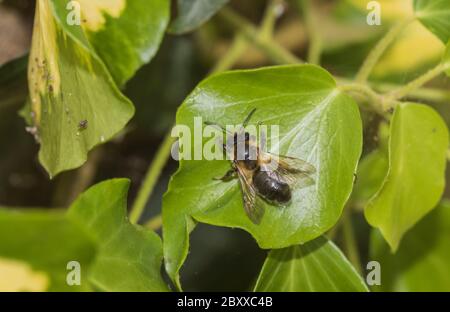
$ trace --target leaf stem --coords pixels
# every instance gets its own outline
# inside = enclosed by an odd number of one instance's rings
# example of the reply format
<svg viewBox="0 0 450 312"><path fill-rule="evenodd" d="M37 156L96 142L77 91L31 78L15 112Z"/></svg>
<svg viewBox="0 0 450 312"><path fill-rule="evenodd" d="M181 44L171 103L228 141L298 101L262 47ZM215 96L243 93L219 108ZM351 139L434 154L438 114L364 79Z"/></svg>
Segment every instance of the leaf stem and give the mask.
<svg viewBox="0 0 450 312"><path fill-rule="evenodd" d="M361 270L362 266L359 257L359 252L356 239L354 233L351 217L351 211L347 211L349 212L345 212L342 218L342 229L343 233L344 245L345 252L349 260L353 265L357 271L357 272L361 274Z"/></svg>
<svg viewBox="0 0 450 312"><path fill-rule="evenodd" d="M408 18L393 25L389 31L385 35L377 44L365 60L362 65L356 76L355 81L362 83L366 82L370 74L382 55L388 47L407 25L415 19Z"/></svg>
<svg viewBox="0 0 450 312"><path fill-rule="evenodd" d="M387 103L401 99L409 94L413 91L418 89L431 80L435 78L450 68L450 65L445 63L441 63L436 66L421 76L414 80L404 86L390 92L385 95L385 99L386 103Z"/></svg>
<svg viewBox="0 0 450 312"><path fill-rule="evenodd" d="M171 136L171 132L169 131L160 146L148 170L140 188L136 199L132 207L130 214L130 221L133 223L137 223L139 220L144 210L145 206L164 167L167 161L170 154L172 145L175 140L176 139Z"/></svg>
<svg viewBox="0 0 450 312"><path fill-rule="evenodd" d="M257 28L254 26L252 24L229 8L225 7L217 14L231 25L240 31L244 37L258 47L268 55L275 62L279 64L293 64L302 63L302 60L297 57L283 47L271 38L264 36L260 36Z"/></svg>

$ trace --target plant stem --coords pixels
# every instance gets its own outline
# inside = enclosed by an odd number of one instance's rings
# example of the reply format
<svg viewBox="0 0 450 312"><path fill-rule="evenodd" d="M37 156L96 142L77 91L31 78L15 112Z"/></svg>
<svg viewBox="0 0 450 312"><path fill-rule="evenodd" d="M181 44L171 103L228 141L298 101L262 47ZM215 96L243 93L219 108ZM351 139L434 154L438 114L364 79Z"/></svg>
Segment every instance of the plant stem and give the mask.
<svg viewBox="0 0 450 312"><path fill-rule="evenodd" d="M209 75L221 72L232 67L236 61L248 47L248 41L244 38L242 34L237 34L235 37L231 46L225 55L219 60L211 71Z"/></svg>
<svg viewBox="0 0 450 312"><path fill-rule="evenodd" d="M259 30L259 36L262 38L269 39L269 40L273 38L273 34L275 27L276 19L284 12L279 10L280 6L283 6L282 0L271 0L267 5L264 14Z"/></svg>
<svg viewBox="0 0 450 312"><path fill-rule="evenodd" d="M445 103L450 101L450 91L436 88L429 88L423 87L411 91L407 94L408 96L419 100L428 101L435 103ZM378 90L383 93L387 93L391 91L399 88L399 85L395 84L385 83L372 83L374 89Z"/></svg>
<svg viewBox="0 0 450 312"><path fill-rule="evenodd" d="M393 26L391 28L381 40L377 44L365 60L359 71L356 76L355 81L362 83L366 82L370 74L380 58L388 47L393 41L407 25L415 19L408 18L399 22Z"/></svg>
<svg viewBox="0 0 450 312"><path fill-rule="evenodd" d="M412 81L404 86L392 91L385 95L385 99L387 103L398 100L404 97L409 94L413 91L421 87L425 84L431 80L435 78L450 68L450 65L445 63L441 63L436 66L427 72L423 75Z"/></svg>
<svg viewBox="0 0 450 312"><path fill-rule="evenodd" d="M139 220L144 210L145 206L164 167L170 154L172 145L175 140L176 139L171 136L171 132L169 131L160 146L148 170L140 188L136 199L132 207L130 214L130 221L133 223L137 223Z"/></svg>
<svg viewBox="0 0 450 312"><path fill-rule="evenodd" d="M351 212L349 211L343 214L342 221L342 225L344 244L345 252L349 260L353 265L357 271L357 272L361 274L361 265L359 257L359 252L356 239L355 240L354 232L352 224L351 216Z"/></svg>
<svg viewBox="0 0 450 312"><path fill-rule="evenodd" d="M291 64L302 63L302 60L298 58L289 51L284 48L271 38L268 38L264 36L260 36L256 27L230 9L225 7L220 11L218 15L241 32L244 37L258 47L268 55L274 61L279 64Z"/></svg>
<svg viewBox="0 0 450 312"><path fill-rule="evenodd" d="M319 28L316 11L313 4L311 0L298 0L298 4L300 8L302 8L309 40L308 55L307 57L308 63L316 64L320 64L320 57L322 49L322 40L320 35Z"/></svg>
<svg viewBox="0 0 450 312"><path fill-rule="evenodd" d="M161 228L162 224L162 215L160 214L157 215L147 221L144 225L146 227L154 231L155 231Z"/></svg>
<svg viewBox="0 0 450 312"><path fill-rule="evenodd" d="M352 92L356 92L365 95L369 100L370 104L371 104L373 109L378 113L383 114L384 112L383 104L381 96L377 93L371 88L368 85L360 83L348 83L350 84L345 84L338 87L341 91Z"/></svg>
<svg viewBox="0 0 450 312"><path fill-rule="evenodd" d="M75 201L78 196L90 186L96 175L99 164L103 155L103 146L99 146L89 153L89 156L85 164L76 171L70 172L60 178L55 193L53 200L53 205L60 207L68 207L71 203Z"/></svg>
<svg viewBox="0 0 450 312"><path fill-rule="evenodd" d="M211 74L227 70L227 69L232 68L237 59L245 52L249 45L249 40L241 33L236 34L232 44L230 48L227 52L218 62L210 73ZM268 4L263 17L257 36L269 40L272 38L274 26L277 18L280 15L277 11L277 6L281 4L280 0L272 0Z"/></svg>

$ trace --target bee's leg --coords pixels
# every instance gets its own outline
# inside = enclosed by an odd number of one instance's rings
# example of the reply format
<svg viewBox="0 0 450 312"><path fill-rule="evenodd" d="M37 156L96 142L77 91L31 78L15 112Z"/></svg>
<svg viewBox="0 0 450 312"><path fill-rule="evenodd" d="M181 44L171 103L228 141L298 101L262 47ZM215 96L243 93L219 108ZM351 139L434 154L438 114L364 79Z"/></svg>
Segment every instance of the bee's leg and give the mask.
<svg viewBox="0 0 450 312"><path fill-rule="evenodd" d="M250 120L252 116L256 110L256 108L253 108L247 116L243 122L243 128L245 128Z"/></svg>
<svg viewBox="0 0 450 312"><path fill-rule="evenodd" d="M234 168L229 170L225 173L225 175L221 177L216 177L212 179L216 180L227 181L229 181L237 177L237 175L235 170Z"/></svg>
<svg viewBox="0 0 450 312"><path fill-rule="evenodd" d="M265 131L261 127L259 134L258 143L257 141L259 148L263 151L265 151L267 148L267 135ZM258 121L257 126L259 127L261 126L263 122L262 121Z"/></svg>

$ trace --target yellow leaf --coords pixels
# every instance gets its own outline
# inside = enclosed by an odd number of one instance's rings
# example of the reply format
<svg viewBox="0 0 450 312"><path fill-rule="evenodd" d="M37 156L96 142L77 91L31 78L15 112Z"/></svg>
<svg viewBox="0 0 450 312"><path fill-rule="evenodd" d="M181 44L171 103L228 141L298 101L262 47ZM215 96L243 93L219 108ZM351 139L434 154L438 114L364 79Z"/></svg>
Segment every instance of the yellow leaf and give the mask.
<svg viewBox="0 0 450 312"><path fill-rule="evenodd" d="M83 26L87 29L91 31L97 31L102 28L106 21L105 18L105 14L115 18L118 18L121 14L126 6L126 0L78 0L81 10L84 21L83 22Z"/></svg>
<svg viewBox="0 0 450 312"><path fill-rule="evenodd" d="M20 261L0 258L0 292L35 291L33 292L45 291L49 285L49 278L45 273L33 270L27 263Z"/></svg>
<svg viewBox="0 0 450 312"><path fill-rule="evenodd" d="M444 53L445 47L439 39L418 22L415 22L408 27L396 41L393 45L385 54L374 69L373 76L378 77L392 74L410 72L440 59Z"/></svg>
<svg viewBox="0 0 450 312"><path fill-rule="evenodd" d="M414 14L413 9L413 5L412 0L380 0L376 1L380 4L381 10L381 16L383 21L393 21L399 19L403 19L408 17L412 17ZM369 12L367 9L368 0L346 0L352 5L360 10L365 12Z"/></svg>

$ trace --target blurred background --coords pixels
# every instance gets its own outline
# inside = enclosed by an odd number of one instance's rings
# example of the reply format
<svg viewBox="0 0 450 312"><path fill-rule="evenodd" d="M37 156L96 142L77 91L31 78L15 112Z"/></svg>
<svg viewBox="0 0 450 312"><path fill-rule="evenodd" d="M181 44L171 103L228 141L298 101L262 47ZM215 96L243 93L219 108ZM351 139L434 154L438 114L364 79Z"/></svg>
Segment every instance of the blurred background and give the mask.
<svg viewBox="0 0 450 312"><path fill-rule="evenodd" d="M92 151L86 164L79 169L64 173L50 180L36 158L39 147L25 130L25 121L17 114L27 98L26 57L30 47L35 2L31 0L0 0L0 206L65 208L86 188L100 181L116 177L126 177L132 180L129 202L133 201L148 167L164 135L174 122L176 109L187 95L213 68L233 43L233 29L217 16L194 32L183 36L166 35L158 54L129 81L123 91L137 107L135 117L118 137ZM184 290L248 290L260 269L266 253L258 248L251 236L240 230L216 227L200 224L191 236L191 251L181 273ZM404 1L393 1L385 8L382 26L371 27L366 24L365 0L317 0L314 5L322 47L321 64L330 71L343 77L349 77L354 74L373 45L383 34L390 23L411 11ZM382 85L401 84L421 74L427 66L438 61L444 48L441 42L417 23L406 29L397 43L390 48L376 68L372 80ZM300 57L305 58L309 44L301 11L294 1L285 1L280 5L274 36L279 43ZM166 190L169 177L177 169L177 162L169 160L155 190L147 204L143 222L160 213L162 195ZM259 0L234 1L229 4L240 14L257 25L264 13L267 1ZM273 64L258 49L249 45L233 68L252 68ZM365 118L365 154L377 145L377 127L380 121L367 114ZM362 216L354 215L361 252L366 256L369 229ZM446 121L450 121L450 106L441 104L443 99L430 97L429 102L440 111ZM433 82L436 87L449 86L449 79L441 78ZM13 63L8 62L18 58L22 59Z"/></svg>

